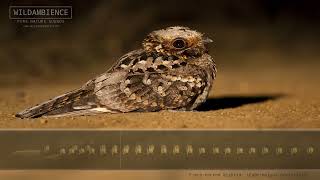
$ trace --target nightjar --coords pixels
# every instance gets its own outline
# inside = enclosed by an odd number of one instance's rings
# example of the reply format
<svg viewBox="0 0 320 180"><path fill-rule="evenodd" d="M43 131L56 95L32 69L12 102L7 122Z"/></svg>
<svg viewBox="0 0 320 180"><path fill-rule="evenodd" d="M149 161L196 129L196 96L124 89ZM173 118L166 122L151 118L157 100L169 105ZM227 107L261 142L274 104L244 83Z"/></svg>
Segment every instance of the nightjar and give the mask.
<svg viewBox="0 0 320 180"><path fill-rule="evenodd" d="M117 63L104 73L89 81L78 89L71 91L35 106L22 111L16 114L16 117L25 118L33 118L52 115L56 116L77 115L88 115L102 113L148 112L167 110L187 111L192 110L205 101L216 75L216 69L215 62L209 54L207 46L212 40L206 37L201 33L186 27L175 26L151 32L143 41L141 49L131 51L120 58Z"/></svg>

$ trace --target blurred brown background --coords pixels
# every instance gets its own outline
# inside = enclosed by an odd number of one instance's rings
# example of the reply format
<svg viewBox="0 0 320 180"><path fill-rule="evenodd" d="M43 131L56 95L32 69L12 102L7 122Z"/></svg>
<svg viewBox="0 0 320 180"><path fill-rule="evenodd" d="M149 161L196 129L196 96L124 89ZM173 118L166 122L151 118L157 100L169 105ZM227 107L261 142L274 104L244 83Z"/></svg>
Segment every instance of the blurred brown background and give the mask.
<svg viewBox="0 0 320 180"><path fill-rule="evenodd" d="M255 63L261 65L271 62L307 65L319 61L320 20L319 2L309 0L305 1L295 0L247 0L207 1L181 0L173 1L169 0L153 1L134 0L136 1L122 0L105 1L99 0L90 1L44 0L14 0L6 4L2 2L1 10L0 47L0 85L5 86L11 84L22 84L31 79L58 80L67 78L61 74L73 75L77 73L91 77L105 70L122 55L131 50L139 48L142 40L146 34L154 30L168 26L177 25L188 26L205 33L214 39L214 44L211 48L211 53L217 61L219 68L240 68L248 64ZM8 19L8 5L73 5L73 21L68 21L59 28L24 28Z"/></svg>

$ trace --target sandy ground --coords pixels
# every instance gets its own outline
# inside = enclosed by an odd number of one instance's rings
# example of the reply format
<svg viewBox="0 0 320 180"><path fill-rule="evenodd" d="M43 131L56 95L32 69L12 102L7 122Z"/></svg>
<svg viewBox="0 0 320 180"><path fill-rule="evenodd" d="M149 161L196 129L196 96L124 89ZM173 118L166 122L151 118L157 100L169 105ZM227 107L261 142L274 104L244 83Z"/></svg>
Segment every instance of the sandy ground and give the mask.
<svg viewBox="0 0 320 180"><path fill-rule="evenodd" d="M237 65L230 66L224 65L220 65L217 79L206 103L195 112L164 112L142 113L106 114L95 116L85 116L62 118L48 118L26 119L22 120L14 117L15 113L27 107L34 105L66 91L74 89L92 77L87 76L83 77L78 77L77 80L69 80L54 82L40 82L36 81L23 85L15 85L1 86L0 91L0 128L319 128L320 126L320 81L319 64L305 64L303 65L295 64L288 65L274 62L266 63L248 63L237 67Z"/></svg>

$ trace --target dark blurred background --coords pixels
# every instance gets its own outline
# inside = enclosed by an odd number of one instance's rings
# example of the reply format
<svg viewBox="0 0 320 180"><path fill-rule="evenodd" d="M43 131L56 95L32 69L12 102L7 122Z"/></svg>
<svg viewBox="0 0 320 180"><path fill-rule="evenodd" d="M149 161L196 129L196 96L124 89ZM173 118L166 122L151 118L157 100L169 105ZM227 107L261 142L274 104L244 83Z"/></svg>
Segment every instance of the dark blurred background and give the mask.
<svg viewBox="0 0 320 180"><path fill-rule="evenodd" d="M1 8L0 49L0 85L19 84L31 81L35 79L48 80L62 80L68 78L75 78L82 75L92 77L104 71L122 55L131 50L139 48L145 35L153 30L175 25L188 26L204 33L215 40L210 50L216 60L219 67L223 69L241 68L252 64L257 67L269 66L280 64L284 67L294 64L303 66L307 65L314 66L320 59L319 47L320 33L320 1L284 0L221 0L217 1L187 0L172 0L150 1L137 0L133 1L127 0L112 0L108 1L96 0L89 1L45 0L25 0L17 1L13 0L8 3L2 2ZM26 28L8 19L8 9L9 5L73 5L73 21L68 21L57 28Z"/></svg>

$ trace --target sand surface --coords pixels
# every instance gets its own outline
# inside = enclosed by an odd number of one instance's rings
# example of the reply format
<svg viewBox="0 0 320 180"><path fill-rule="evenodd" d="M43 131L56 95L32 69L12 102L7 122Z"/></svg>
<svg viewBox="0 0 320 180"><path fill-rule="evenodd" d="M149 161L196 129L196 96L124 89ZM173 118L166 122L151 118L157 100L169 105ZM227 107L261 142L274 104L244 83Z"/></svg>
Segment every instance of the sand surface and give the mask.
<svg viewBox="0 0 320 180"><path fill-rule="evenodd" d="M257 61L240 65L232 65L218 64L218 75L213 88L206 103L194 112L163 112L141 113L107 114L95 116L85 116L58 118L19 119L14 117L15 113L25 108L36 104L55 96L78 87L91 78L93 74L85 74L74 79L63 78L65 80L49 81L30 81L22 85L17 84L11 85L1 86L0 91L0 128L253 128L320 128L320 81L319 63L310 64L294 63L289 65L277 63L276 59L273 61L264 61L264 63Z"/></svg>

